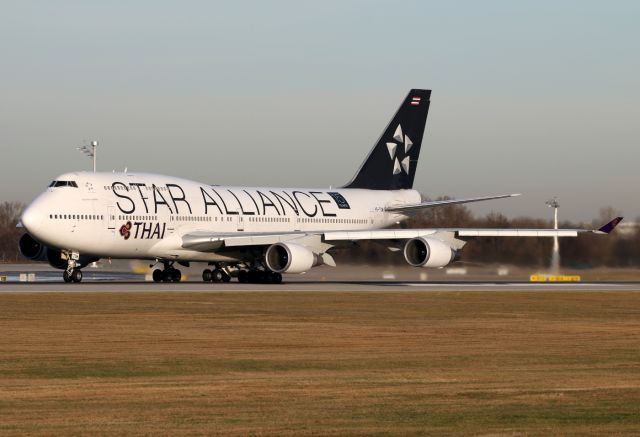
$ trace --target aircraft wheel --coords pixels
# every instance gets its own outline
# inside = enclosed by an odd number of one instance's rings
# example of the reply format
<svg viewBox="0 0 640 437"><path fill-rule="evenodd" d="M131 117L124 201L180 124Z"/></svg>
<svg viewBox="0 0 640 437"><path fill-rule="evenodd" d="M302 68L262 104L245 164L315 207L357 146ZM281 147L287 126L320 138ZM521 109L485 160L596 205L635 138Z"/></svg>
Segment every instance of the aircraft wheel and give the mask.
<svg viewBox="0 0 640 437"><path fill-rule="evenodd" d="M76 283L78 283L82 281L83 275L81 270L79 269L74 269L71 274L71 280Z"/></svg>
<svg viewBox="0 0 640 437"><path fill-rule="evenodd" d="M252 270L254 271L250 271L250 282L255 283L265 283L267 282L268 276L266 272L259 270Z"/></svg>
<svg viewBox="0 0 640 437"><path fill-rule="evenodd" d="M221 270L217 269L216 269L212 271L212 281L215 282L222 282L223 280L223 273Z"/></svg>
<svg viewBox="0 0 640 437"><path fill-rule="evenodd" d="M222 273L222 280L225 284L226 283L230 282L231 278L231 276L225 272L223 270Z"/></svg>
<svg viewBox="0 0 640 437"><path fill-rule="evenodd" d="M172 269L171 272L171 278L173 281L174 282L180 282L181 280L182 274L180 270L176 269Z"/></svg>
<svg viewBox="0 0 640 437"><path fill-rule="evenodd" d="M282 276L280 273L276 272L272 272L270 276L271 282L271 283L276 284L281 284L282 282Z"/></svg>
<svg viewBox="0 0 640 437"><path fill-rule="evenodd" d="M68 271L66 270L64 270L63 275L63 279L65 283L69 283L72 282L72 279Z"/></svg>
<svg viewBox="0 0 640 437"><path fill-rule="evenodd" d="M171 282L173 278L172 269L167 269L162 271L162 282Z"/></svg>
<svg viewBox="0 0 640 437"><path fill-rule="evenodd" d="M202 274L203 281L206 282L211 282L212 280L212 271L209 269L205 269Z"/></svg>
<svg viewBox="0 0 640 437"><path fill-rule="evenodd" d="M155 269L153 272L152 277L154 282L162 282L163 278L163 271L159 269Z"/></svg>
<svg viewBox="0 0 640 437"><path fill-rule="evenodd" d="M238 282L243 283L247 283L249 279L249 275L247 271L245 270L240 270L238 273Z"/></svg>

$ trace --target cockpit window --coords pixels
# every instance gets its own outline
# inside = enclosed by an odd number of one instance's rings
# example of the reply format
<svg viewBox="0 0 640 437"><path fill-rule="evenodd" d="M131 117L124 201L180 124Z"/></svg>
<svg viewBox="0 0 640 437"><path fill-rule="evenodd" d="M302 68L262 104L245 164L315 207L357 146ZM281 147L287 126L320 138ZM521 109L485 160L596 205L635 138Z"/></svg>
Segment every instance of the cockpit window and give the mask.
<svg viewBox="0 0 640 437"><path fill-rule="evenodd" d="M49 187L51 188L56 187L71 187L78 188L77 182L73 181L55 181L55 180L50 183Z"/></svg>

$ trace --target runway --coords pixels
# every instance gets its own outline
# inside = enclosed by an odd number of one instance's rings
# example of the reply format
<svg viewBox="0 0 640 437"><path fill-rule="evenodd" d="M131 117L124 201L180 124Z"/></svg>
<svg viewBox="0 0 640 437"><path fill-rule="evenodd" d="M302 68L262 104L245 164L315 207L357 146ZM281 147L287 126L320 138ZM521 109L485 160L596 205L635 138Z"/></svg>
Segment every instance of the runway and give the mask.
<svg viewBox="0 0 640 437"><path fill-rule="evenodd" d="M285 275L283 284L240 284L235 279L228 283L203 283L199 277L200 273L196 267L188 271L187 280L179 283L153 283L143 274L115 266L99 269L84 269L84 281L79 284L63 283L60 271L38 264L17 264L0 267L0 278L4 277L6 282L0 282L0 293L35 293L54 292L63 293L86 292L218 292L364 292L462 292L495 291L513 292L564 291L640 291L640 281L631 280L617 281L607 280L564 283L542 283L523 280L523 275L497 280L495 275L471 275L467 277L459 277L431 274L428 280L420 280L414 269L399 269L392 273L362 266L352 269L320 269L301 275Z"/></svg>
<svg viewBox="0 0 640 437"><path fill-rule="evenodd" d="M606 282L553 284L549 283L506 282L426 282L380 281L289 281L277 285L271 284L209 283L198 282L160 283L133 281L119 281L85 282L78 284L68 284L58 281L0 283L0 293L105 293L125 293L129 292L146 293L187 293L191 292L204 293L297 292L363 292L484 292L488 291L509 292L635 292L640 291L640 283L616 283Z"/></svg>

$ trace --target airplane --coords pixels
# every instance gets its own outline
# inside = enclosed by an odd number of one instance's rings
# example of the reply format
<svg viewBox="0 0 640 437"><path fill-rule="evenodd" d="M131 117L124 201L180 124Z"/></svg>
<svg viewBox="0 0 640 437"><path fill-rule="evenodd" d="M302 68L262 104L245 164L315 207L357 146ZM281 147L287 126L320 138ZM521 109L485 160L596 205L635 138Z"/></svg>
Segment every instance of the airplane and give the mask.
<svg viewBox="0 0 640 437"><path fill-rule="evenodd" d="M430 103L431 90L412 88L351 181L340 188L286 188L221 186L156 174L132 172L73 172L60 175L24 211L20 222L27 231L18 242L21 253L29 259L47 261L54 267L62 270L64 282L81 282L83 267L102 258L152 260L157 267L151 276L155 282L179 282L182 275L177 266L188 266L194 262L207 263L201 278L207 282L229 282L233 276L240 282L281 283L283 274L303 273L318 265L336 266L331 252L367 240L379 242L392 250L401 251L408 264L419 268L441 268L455 261L468 240L480 237L574 237L583 232L610 233L622 218L617 218L599 229L468 229L464 228L396 229L390 227L427 208L513 197L518 194L499 195L461 199L424 201L413 185Z"/></svg>

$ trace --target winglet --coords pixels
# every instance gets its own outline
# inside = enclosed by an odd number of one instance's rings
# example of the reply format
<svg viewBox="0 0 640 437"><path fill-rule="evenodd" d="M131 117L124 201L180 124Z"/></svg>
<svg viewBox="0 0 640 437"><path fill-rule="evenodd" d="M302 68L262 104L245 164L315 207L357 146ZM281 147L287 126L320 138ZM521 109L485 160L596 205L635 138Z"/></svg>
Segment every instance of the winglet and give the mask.
<svg viewBox="0 0 640 437"><path fill-rule="evenodd" d="M623 217L617 217L612 220L598 229L596 232L598 233L602 233L607 234L611 233L615 228L623 219Z"/></svg>

